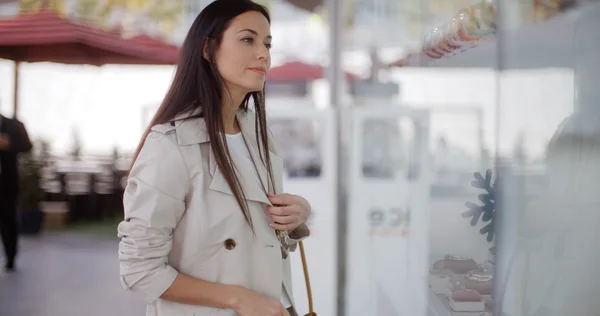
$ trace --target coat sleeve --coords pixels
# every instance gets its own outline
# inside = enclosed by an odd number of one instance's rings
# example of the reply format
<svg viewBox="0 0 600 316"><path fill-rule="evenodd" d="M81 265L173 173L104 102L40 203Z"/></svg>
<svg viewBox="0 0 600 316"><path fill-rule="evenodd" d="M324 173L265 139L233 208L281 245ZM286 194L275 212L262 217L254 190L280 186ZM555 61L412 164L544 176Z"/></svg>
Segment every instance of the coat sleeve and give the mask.
<svg viewBox="0 0 600 316"><path fill-rule="evenodd" d="M29 152L33 147L26 129L23 123L15 120L15 129L14 142L12 146L11 150L16 153Z"/></svg>
<svg viewBox="0 0 600 316"><path fill-rule="evenodd" d="M120 276L123 287L137 293L148 303L154 302L170 287L178 275L178 271L168 264L168 256L172 247L173 232L186 209L185 198L189 191L190 183L189 176L183 158L173 135L152 131L148 136L129 175L123 201L125 215L124 220L118 225L119 247Z"/></svg>
<svg viewBox="0 0 600 316"><path fill-rule="evenodd" d="M309 227L305 224L302 224L289 234L290 240L290 251L295 252L297 248L299 242L309 237L310 235L310 231Z"/></svg>

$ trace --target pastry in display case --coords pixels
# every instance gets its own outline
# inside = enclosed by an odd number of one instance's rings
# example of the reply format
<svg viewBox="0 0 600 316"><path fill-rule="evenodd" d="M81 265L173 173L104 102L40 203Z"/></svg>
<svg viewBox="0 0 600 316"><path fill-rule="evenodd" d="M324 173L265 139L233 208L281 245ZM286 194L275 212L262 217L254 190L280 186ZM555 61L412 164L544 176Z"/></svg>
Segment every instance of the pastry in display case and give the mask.
<svg viewBox="0 0 600 316"><path fill-rule="evenodd" d="M473 36L480 37L484 37L494 33L496 30L496 22L497 12L496 8L492 2L488 1L483 1L474 5L463 10L469 18L469 23L474 23L475 25L471 31Z"/></svg>
<svg viewBox="0 0 600 316"><path fill-rule="evenodd" d="M440 270L442 271L432 272L429 276L429 286L431 290L434 294L445 295L451 295L451 290L453 287L453 280L452 278L454 274L449 270Z"/></svg>
<svg viewBox="0 0 600 316"><path fill-rule="evenodd" d="M454 273L459 274L464 274L470 271L475 270L479 268L478 264L471 258L467 257L460 257L448 255L444 259L436 261L433 265L433 268L437 270L444 269L450 270Z"/></svg>
<svg viewBox="0 0 600 316"><path fill-rule="evenodd" d="M474 270L462 275L457 275L455 280L458 286L468 289L477 291L479 294L486 295L491 295L493 288L492 279L493 281L493 275L489 272L481 270Z"/></svg>
<svg viewBox="0 0 600 316"><path fill-rule="evenodd" d="M449 39L449 43L451 46L456 48L451 54L458 54L474 46L480 38L479 36L473 36L476 24L469 21L469 18L466 13L459 13L459 15L451 20L448 29Z"/></svg>
<svg viewBox="0 0 600 316"><path fill-rule="evenodd" d="M435 261L432 265L429 276L429 286L430 290L443 304L448 309L453 312L478 312L491 311L492 307L493 276L493 272L485 268L483 264L478 264L473 258L448 255L443 259Z"/></svg>
<svg viewBox="0 0 600 316"><path fill-rule="evenodd" d="M441 35L439 28L435 28L429 33L425 37L423 41L424 45L423 46L423 53L428 57L435 59L439 59L444 56L444 52L440 52L437 44L440 40Z"/></svg>
<svg viewBox="0 0 600 316"><path fill-rule="evenodd" d="M493 301L494 303L494 297L491 295L482 295L483 300L485 304L485 311L493 311L494 306Z"/></svg>
<svg viewBox="0 0 600 316"><path fill-rule="evenodd" d="M489 35L494 33L496 29L496 8L491 2L486 0L461 10L457 14L449 23L433 29L424 39L422 53L430 58L437 59L455 55L468 49L476 45L478 41Z"/></svg>
<svg viewBox="0 0 600 316"><path fill-rule="evenodd" d="M431 39L430 37L431 42L431 46L430 51L432 51L432 55L441 57L450 54L457 48L449 46L449 38L446 26L445 28L443 25L442 27L435 28L432 32Z"/></svg>
<svg viewBox="0 0 600 316"><path fill-rule="evenodd" d="M472 44L481 39L481 36L476 34L477 23L473 14L467 10L463 9L458 14L453 20L455 21L455 27L451 31L455 32L456 36L460 39L462 43Z"/></svg>
<svg viewBox="0 0 600 316"><path fill-rule="evenodd" d="M448 298L450 307L456 312L481 312L485 311L485 304L481 295L477 291L473 290L465 289L461 288L457 288L452 291L452 295Z"/></svg>
<svg viewBox="0 0 600 316"><path fill-rule="evenodd" d="M557 14L573 7L577 4L577 0L530 0L531 12L528 12L533 22L541 21L549 19Z"/></svg>

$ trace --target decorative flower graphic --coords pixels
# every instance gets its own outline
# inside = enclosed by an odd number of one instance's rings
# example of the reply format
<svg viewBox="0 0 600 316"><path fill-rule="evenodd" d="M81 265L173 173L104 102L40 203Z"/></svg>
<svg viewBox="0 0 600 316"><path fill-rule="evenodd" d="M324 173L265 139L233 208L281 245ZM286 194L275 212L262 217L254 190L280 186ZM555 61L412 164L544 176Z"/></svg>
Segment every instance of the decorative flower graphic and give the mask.
<svg viewBox="0 0 600 316"><path fill-rule="evenodd" d="M474 173L475 180L471 181L471 185L476 188L484 189L487 193L480 194L478 198L484 205L479 205L466 201L465 206L469 209L462 213L462 217L467 218L471 217L471 226L476 226L480 219L484 222L489 223L479 230L482 235L487 234L487 241L491 243L493 241L495 233L494 226L494 220L496 209L496 199L498 184L497 177L492 185L492 171L488 169L485 174L485 178L478 172ZM493 251L493 248L489 250Z"/></svg>

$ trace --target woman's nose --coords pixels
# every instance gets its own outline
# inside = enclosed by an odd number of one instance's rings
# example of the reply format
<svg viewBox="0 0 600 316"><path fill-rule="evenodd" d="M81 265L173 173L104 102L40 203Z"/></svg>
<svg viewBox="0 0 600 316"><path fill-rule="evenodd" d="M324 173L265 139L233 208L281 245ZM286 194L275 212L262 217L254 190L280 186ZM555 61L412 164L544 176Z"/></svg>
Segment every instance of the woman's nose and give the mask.
<svg viewBox="0 0 600 316"><path fill-rule="evenodd" d="M268 59L270 54L268 48L264 47L260 49L257 56L259 60L263 61Z"/></svg>

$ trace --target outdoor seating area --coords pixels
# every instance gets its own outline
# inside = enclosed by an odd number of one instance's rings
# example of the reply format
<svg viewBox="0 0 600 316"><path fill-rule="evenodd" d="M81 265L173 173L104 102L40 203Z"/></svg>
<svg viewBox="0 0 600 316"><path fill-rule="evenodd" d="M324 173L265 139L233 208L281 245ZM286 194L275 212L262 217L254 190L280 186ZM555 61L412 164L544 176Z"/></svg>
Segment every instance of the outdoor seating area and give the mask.
<svg viewBox="0 0 600 316"><path fill-rule="evenodd" d="M41 210L46 214L45 227L53 227L65 225L69 223L83 221L97 221L122 215L122 197L125 181L125 170L114 164L108 163L89 163L78 161L67 161L43 169L40 185L45 192ZM55 215L48 214L62 214L63 219L58 220Z"/></svg>
<svg viewBox="0 0 600 316"><path fill-rule="evenodd" d="M25 234L34 235L46 230L62 229L72 224L100 222L121 217L123 209L122 202L126 170L109 163L93 163L77 161L64 161L42 168L40 173L39 186L30 182L26 184L25 190L34 190L39 187L40 194L38 203L39 207L24 209L20 211L21 232Z"/></svg>

